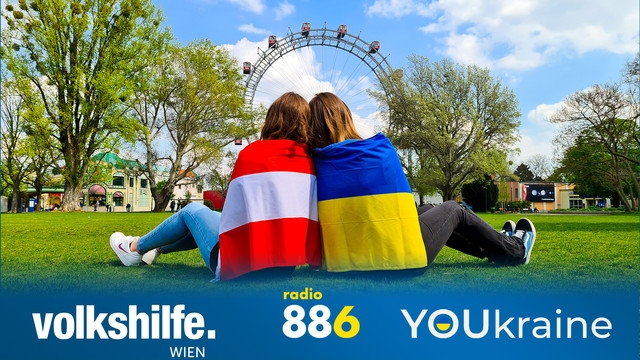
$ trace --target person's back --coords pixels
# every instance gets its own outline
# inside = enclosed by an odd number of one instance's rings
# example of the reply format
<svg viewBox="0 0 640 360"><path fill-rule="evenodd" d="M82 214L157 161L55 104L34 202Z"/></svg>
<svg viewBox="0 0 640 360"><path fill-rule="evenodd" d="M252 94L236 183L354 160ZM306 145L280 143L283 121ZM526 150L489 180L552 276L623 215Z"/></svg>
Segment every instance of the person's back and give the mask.
<svg viewBox="0 0 640 360"><path fill-rule="evenodd" d="M421 238L414 198L394 148L384 135L379 134L369 139L361 139L355 130L348 107L332 93L321 93L311 100L312 124L317 141L313 156L316 167L318 180L318 207L322 238L324 258L327 270L340 272L349 271L398 270L423 268L427 266L426 252Z"/></svg>
<svg viewBox="0 0 640 360"><path fill-rule="evenodd" d="M317 208L315 168L306 145L290 140L263 140L254 142L241 151L233 171L226 200L222 213L220 228L220 274L222 279L235 277L248 272L265 268L301 265L308 263L316 266L320 265L321 259Z"/></svg>

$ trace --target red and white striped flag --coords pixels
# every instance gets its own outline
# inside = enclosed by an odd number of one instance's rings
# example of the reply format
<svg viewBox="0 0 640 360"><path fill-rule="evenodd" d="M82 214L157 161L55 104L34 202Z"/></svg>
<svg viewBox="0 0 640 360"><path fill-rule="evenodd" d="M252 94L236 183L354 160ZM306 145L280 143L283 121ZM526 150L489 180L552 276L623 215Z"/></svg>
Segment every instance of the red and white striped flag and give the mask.
<svg viewBox="0 0 640 360"><path fill-rule="evenodd" d="M308 264L321 266L321 253L317 207L317 192L315 170L313 162L309 155L307 146L290 140L255 141L241 151L235 165L221 217L219 242L220 250L218 266L220 278L224 280L235 278L248 272L271 267L294 266Z"/></svg>

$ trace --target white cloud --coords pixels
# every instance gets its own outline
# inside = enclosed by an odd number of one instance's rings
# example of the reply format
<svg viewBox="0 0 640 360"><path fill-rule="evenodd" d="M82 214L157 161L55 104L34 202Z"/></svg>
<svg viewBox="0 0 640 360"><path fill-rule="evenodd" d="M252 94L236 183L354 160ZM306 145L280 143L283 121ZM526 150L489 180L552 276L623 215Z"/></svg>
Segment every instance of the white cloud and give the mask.
<svg viewBox="0 0 640 360"><path fill-rule="evenodd" d="M263 104L266 108L278 97L288 91L293 91L299 94L309 101L319 92L331 92L337 94L351 109L356 127L361 136L368 137L373 135L382 128L382 122L375 102L368 97L366 90L372 88L372 74L355 76L349 76L351 72L348 66L344 73L338 67L333 75L329 76L330 69L324 68L321 59L321 52L316 53L311 47L305 47L295 52L291 52L274 62L261 79L254 97L254 105ZM267 46L267 39L257 42L253 42L244 38L235 44L223 46L238 60L238 70L243 61L249 61L255 66L260 56L258 48L265 50ZM334 56L329 54L323 54L328 57Z"/></svg>
<svg viewBox="0 0 640 360"><path fill-rule="evenodd" d="M367 10L367 15L372 16L380 15L387 17L399 17L415 13L426 17L430 11L428 5L417 1L409 0L376 0Z"/></svg>
<svg viewBox="0 0 640 360"><path fill-rule="evenodd" d="M500 0L490 1L438 0L430 3L424 0L377 0L365 10L369 16L399 17L414 14L426 17L430 21L418 30L429 34L440 33L444 35L442 52L457 61L477 64L476 58L465 53L465 48L476 52L484 67L488 59L490 67L510 70L525 70L543 65L554 57L600 50L620 54L632 54L638 51L638 35L639 9L637 0L618 0L614 3L598 0L568 1L546 0Z"/></svg>
<svg viewBox="0 0 640 360"><path fill-rule="evenodd" d="M262 13L266 7L265 0L226 0L229 2L236 5L240 6L243 10L253 12L258 14L262 14Z"/></svg>
<svg viewBox="0 0 640 360"><path fill-rule="evenodd" d="M527 117L521 128L520 140L515 145L521 151L515 162L520 164L538 153L546 156L550 159L554 158L555 147L553 145L553 140L561 129L561 125L552 123L548 121L551 115L558 111L564 106L564 101L552 104L541 104L527 113Z"/></svg>
<svg viewBox="0 0 640 360"><path fill-rule="evenodd" d="M280 3L276 9L275 7L275 17L277 21L281 20L291 14L295 12L295 6L291 4L287 1L283 1L285 2Z"/></svg>
<svg viewBox="0 0 640 360"><path fill-rule="evenodd" d="M257 28L252 24L243 24L238 27L238 30L245 33L254 34L269 34L269 31L265 29Z"/></svg>
<svg viewBox="0 0 640 360"><path fill-rule="evenodd" d="M382 123L381 114L377 111L363 118L355 112L352 113L352 117L358 133L361 137L366 138L370 137L378 133L382 128Z"/></svg>
<svg viewBox="0 0 640 360"><path fill-rule="evenodd" d="M521 138L514 146L520 149L520 153L516 158L515 163L523 163L535 155L540 154L547 156L550 159L554 159L554 151L553 140L556 135L555 131L535 129L537 130L526 130L521 133Z"/></svg>
<svg viewBox="0 0 640 360"><path fill-rule="evenodd" d="M468 64L473 64L484 67L491 67L492 62L486 55L489 45L486 40L470 34L451 34L446 40L447 47L446 54L456 61Z"/></svg>
<svg viewBox="0 0 640 360"><path fill-rule="evenodd" d="M318 92L326 91L333 92L334 88L329 82L319 80L319 63L315 58L315 53L311 48L307 47L296 52L287 54L274 63L268 70L260 81L254 99L254 104L261 104L268 106L279 96L288 91L294 91L309 100ZM259 57L258 48L265 50L268 46L266 38L259 42L252 42L244 38L233 45L224 45L238 61L240 69L242 61L248 61L255 65Z"/></svg>
<svg viewBox="0 0 640 360"><path fill-rule="evenodd" d="M533 124L540 126L546 126L555 125L548 121L551 115L561 110L564 105L564 101L553 104L542 104L538 105L535 109L529 111L527 115L527 119Z"/></svg>

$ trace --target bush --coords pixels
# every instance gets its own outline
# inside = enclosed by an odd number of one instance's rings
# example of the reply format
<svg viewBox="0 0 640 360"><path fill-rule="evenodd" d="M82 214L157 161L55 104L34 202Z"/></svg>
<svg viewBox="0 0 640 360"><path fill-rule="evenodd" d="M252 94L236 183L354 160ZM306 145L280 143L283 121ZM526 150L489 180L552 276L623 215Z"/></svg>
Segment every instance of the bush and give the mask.
<svg viewBox="0 0 640 360"><path fill-rule="evenodd" d="M499 190L497 186L491 181L489 176L485 176L485 178L476 180L473 182L464 185L461 190L462 196L467 205L471 206L474 212L487 212L487 210L495 206L498 199Z"/></svg>
<svg viewBox="0 0 640 360"><path fill-rule="evenodd" d="M204 205L212 210L216 210L214 208L214 205L212 201L208 199L205 199L203 202Z"/></svg>

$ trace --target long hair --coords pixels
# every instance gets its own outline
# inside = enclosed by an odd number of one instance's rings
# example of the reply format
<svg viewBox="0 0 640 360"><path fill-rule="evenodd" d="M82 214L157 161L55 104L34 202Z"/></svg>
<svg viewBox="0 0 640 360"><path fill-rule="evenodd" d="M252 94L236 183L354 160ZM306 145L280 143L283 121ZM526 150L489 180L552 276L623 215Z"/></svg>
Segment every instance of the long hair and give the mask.
<svg viewBox="0 0 640 360"><path fill-rule="evenodd" d="M270 140L287 139L302 143L309 143L310 107L306 100L298 94L291 92L287 92L274 101L267 111L265 122L262 128L260 140Z"/></svg>
<svg viewBox="0 0 640 360"><path fill-rule="evenodd" d="M317 94L309 103L311 110L311 134L313 134L310 144L312 148L319 148L350 139L362 139L356 130L353 122L351 113L347 105L335 95L327 92Z"/></svg>

